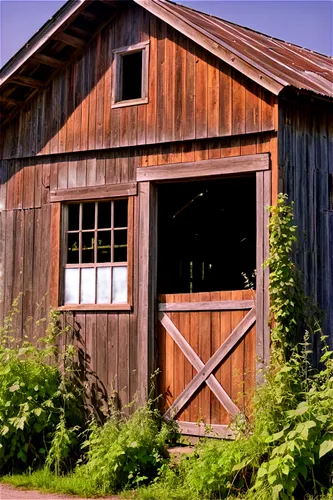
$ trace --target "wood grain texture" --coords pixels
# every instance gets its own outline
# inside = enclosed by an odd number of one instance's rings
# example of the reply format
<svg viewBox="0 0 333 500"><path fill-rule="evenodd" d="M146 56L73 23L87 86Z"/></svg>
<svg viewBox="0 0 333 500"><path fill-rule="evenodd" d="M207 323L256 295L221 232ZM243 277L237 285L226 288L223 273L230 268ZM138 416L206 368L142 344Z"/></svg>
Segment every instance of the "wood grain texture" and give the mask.
<svg viewBox="0 0 333 500"><path fill-rule="evenodd" d="M294 217L297 228L296 232L297 242L294 253L295 262L302 271L303 284L305 292L313 297L321 310L325 312L322 327L324 334L329 335L329 344L333 346L333 287L331 278L333 266L332 225L332 213L329 208L329 186L330 178L329 174L333 172L332 145L332 105L316 103L316 106L307 100L302 100L302 107L293 99L286 99L281 102L279 117L279 129L278 136L279 152L278 157L280 185L294 203ZM314 341L313 345L314 357L314 362L318 362L320 357L319 344ZM275 189L273 184L272 190L273 194Z"/></svg>
<svg viewBox="0 0 333 500"><path fill-rule="evenodd" d="M228 158L200 160L188 163L176 163L165 165L161 165L157 167L146 167L137 169L137 182L150 181L155 181L194 178L215 176L228 174L232 174L265 170L269 169L269 157L265 154L253 154L255 155L236 156Z"/></svg>
<svg viewBox="0 0 333 500"><path fill-rule="evenodd" d="M176 141L257 132L274 129L274 107L276 100L266 92L260 92L260 87L230 68L213 55L143 9L138 5L132 4L126 8L102 30L66 68L58 72L48 87L39 89L32 99L8 125L4 131L2 157L6 158L91 150L103 148ZM112 50L126 46L127 41L131 45L150 42L149 68L148 103L112 109L111 81L113 77ZM71 44L84 43L80 39L67 34L62 34ZM39 87L39 81L29 82ZM20 76L22 84L26 77ZM37 122L41 134L37 133Z"/></svg>
<svg viewBox="0 0 333 500"><path fill-rule="evenodd" d="M120 184L108 184L101 186L96 186L77 188L59 189L50 192L50 202L55 203L63 201L72 201L100 199L114 197L122 197L133 196L137 194L137 187L136 183L124 183Z"/></svg>
<svg viewBox="0 0 333 500"><path fill-rule="evenodd" d="M252 309L254 306L254 300L241 300L225 301L221 301L207 300L209 301L195 302L191 302L159 303L158 310L162 312L173 311L212 311L235 310L241 310Z"/></svg>
<svg viewBox="0 0 333 500"><path fill-rule="evenodd" d="M178 421L185 421L196 422L200 415L207 424L228 424L231 418L238 410L234 400L231 396L231 379L239 380L238 385L253 392L255 382L253 368L255 361L255 329L251 326L245 341L241 340L235 349L218 362L218 367L214 369L214 376L209 374L206 380L207 387L205 392L202 384L192 392L188 393L188 389L199 372L203 371L206 363L221 351L221 345L230 337L232 326L236 328L246 313L246 308L240 311L229 309L230 299L233 293L238 300L244 298L246 303L253 303L255 292L224 292L184 294L171 294L159 296L159 309L169 309L168 313L160 310L159 345L159 360L161 364L162 374L159 385L159 392L165 395L160 409L165 413L167 418L177 416ZM225 298L227 302L227 307L220 306L220 312L215 309L209 312L209 306L201 312L195 307L190 311L183 311L182 302L185 298L190 300L187 304L195 303L199 298L207 302L217 298L222 298L216 302L222 304ZM242 405L250 414L251 399L250 395L242 399ZM233 364L236 372L231 372L230 357L234 359ZM240 347L242 354L242 359L240 362L238 352ZM245 353L245 345L250 346L249 351ZM174 306L180 304L180 311ZM249 334L250 341L246 341ZM224 321L229 318L228 324ZM192 371L188 370L192 365Z"/></svg>

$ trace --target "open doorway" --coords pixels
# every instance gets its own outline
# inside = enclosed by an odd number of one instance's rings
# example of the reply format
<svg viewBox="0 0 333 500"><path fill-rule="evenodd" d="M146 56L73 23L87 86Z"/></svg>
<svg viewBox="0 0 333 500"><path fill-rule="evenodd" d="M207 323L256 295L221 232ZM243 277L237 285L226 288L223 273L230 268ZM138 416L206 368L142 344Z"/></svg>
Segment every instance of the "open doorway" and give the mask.
<svg viewBox="0 0 333 500"><path fill-rule="evenodd" d="M169 294L206 292L244 289L245 283L243 273L251 279L256 266L256 182L255 175L240 177L162 184L158 186L158 294Z"/></svg>

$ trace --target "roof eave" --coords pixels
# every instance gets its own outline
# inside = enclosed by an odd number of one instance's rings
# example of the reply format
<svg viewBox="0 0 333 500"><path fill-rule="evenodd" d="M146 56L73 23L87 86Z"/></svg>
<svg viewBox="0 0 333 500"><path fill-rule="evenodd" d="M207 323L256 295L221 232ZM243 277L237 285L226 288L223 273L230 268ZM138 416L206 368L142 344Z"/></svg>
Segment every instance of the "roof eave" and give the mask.
<svg viewBox="0 0 333 500"><path fill-rule="evenodd" d="M160 0L135 0L133 1L162 20L181 33L185 35L193 41L198 44L235 69L244 74L252 80L275 95L278 95L284 87L288 85L288 82L268 75L264 72L257 69L243 58L237 55L226 47L222 47L220 42L216 42L198 26L194 25L190 22L181 18L171 11L165 3Z"/></svg>
<svg viewBox="0 0 333 500"><path fill-rule="evenodd" d="M82 8L86 0L75 0L66 4L49 20L27 43L4 67L0 72L0 86L4 84L25 62L39 50L44 43L74 15Z"/></svg>

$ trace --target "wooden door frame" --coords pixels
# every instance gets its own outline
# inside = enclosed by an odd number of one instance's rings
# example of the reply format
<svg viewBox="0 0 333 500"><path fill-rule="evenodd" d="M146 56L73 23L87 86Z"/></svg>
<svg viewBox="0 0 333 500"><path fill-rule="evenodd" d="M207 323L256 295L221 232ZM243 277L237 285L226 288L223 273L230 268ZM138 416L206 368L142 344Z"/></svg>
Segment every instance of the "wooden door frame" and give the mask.
<svg viewBox="0 0 333 500"><path fill-rule="evenodd" d="M268 363L269 359L270 342L268 322L269 312L269 298L268 285L269 273L268 269L263 269L263 264L269 254L268 213L265 207L270 206L272 197L271 182L270 157L269 153L258 154L192 162L137 168L137 174L139 206L139 276L138 331L137 365L138 387L141 401L147 400L149 393L149 378L158 365L156 343L157 327L157 212L157 186L159 181L170 182L182 179L194 180L200 178L208 178L255 173L256 177L257 231L256 267L257 271L256 282L256 326L257 383L262 381L262 367Z"/></svg>

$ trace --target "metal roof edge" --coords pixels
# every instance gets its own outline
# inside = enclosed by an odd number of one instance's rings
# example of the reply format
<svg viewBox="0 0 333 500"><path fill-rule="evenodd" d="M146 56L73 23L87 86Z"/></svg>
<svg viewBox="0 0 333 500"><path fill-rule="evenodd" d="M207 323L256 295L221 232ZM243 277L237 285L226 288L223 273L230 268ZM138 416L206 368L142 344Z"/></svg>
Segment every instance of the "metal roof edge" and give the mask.
<svg viewBox="0 0 333 500"><path fill-rule="evenodd" d="M285 81L271 75L268 75L266 71L261 71L253 66L241 55L237 54L226 45L222 46L220 42L216 42L213 36L209 34L202 29L187 20L182 19L170 9L168 4L160 0L133 0L133 1L177 30L185 35L193 41L198 44L235 69L239 71L258 84L275 95L279 95L282 89L289 84Z"/></svg>
<svg viewBox="0 0 333 500"><path fill-rule="evenodd" d="M26 43L5 65L0 71L0 86L18 70L22 64L28 60L45 42L49 38L74 14L80 9L82 8L86 0L72 0L65 4L39 29L35 35L29 39Z"/></svg>

